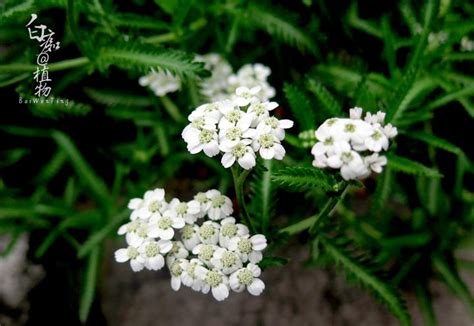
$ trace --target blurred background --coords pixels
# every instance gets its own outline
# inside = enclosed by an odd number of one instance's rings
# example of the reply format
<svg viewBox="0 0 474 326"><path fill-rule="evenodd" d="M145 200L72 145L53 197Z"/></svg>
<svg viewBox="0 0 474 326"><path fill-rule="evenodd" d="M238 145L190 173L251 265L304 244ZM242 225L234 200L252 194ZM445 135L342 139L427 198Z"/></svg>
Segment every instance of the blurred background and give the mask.
<svg viewBox="0 0 474 326"><path fill-rule="evenodd" d="M192 325L197 322L209 325L397 325L406 308L414 325L474 325L474 234L472 142L474 81L474 4L470 1L334 1L304 0L280 2L232 0L220 1L142 0L124 1L20 0L0 2L0 211L0 325L84 324L93 325ZM251 207L257 210L262 173L274 181L264 190L273 203L266 213L271 216L270 227L260 229L270 241L269 253L282 259L264 271L265 291L262 296L236 295L221 303L185 288L175 293L169 285L169 271L133 273L127 265L114 263L113 252L125 242L115 232L128 219L127 201L155 187L164 187L169 196L189 201L196 192L216 188L235 200L231 174L216 160L188 153L180 135L189 113L206 99L200 94L198 83L209 74L201 65L192 65L194 54L220 53L237 70L246 63L260 62L273 70L268 82L276 89L277 115L297 122L287 137L285 160L252 174L245 190ZM331 252L307 231L288 237L277 231L318 212L329 194L316 186L289 187L272 177L290 166L311 166L310 147L299 133L315 129L336 112L345 117L352 106L360 106L371 113L383 109L399 131L385 172L351 188L332 220L319 231L339 249ZM51 97L62 100L58 103L23 103L34 98L37 42L29 38L27 26L32 14L53 32L61 47L49 54ZM183 78L181 90L159 98L137 80L157 65Z"/></svg>

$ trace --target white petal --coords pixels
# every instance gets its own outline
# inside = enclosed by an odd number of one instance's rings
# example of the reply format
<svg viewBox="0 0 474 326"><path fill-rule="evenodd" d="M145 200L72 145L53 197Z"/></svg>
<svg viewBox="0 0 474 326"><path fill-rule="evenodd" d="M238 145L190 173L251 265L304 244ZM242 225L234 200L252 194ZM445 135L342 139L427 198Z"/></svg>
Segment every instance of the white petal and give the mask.
<svg viewBox="0 0 474 326"><path fill-rule="evenodd" d="M119 250L115 251L115 257L116 261L120 263L125 262L128 260L129 260L128 251L127 249L123 248L121 249L117 249Z"/></svg>
<svg viewBox="0 0 474 326"><path fill-rule="evenodd" d="M227 286L223 284L221 284L216 287L212 288L212 293L214 297L217 301L222 301L226 299L229 295L229 290Z"/></svg>
<svg viewBox="0 0 474 326"><path fill-rule="evenodd" d="M255 157L251 154L250 153L246 153L243 157L238 160L238 162L242 168L248 170L252 168L256 165Z"/></svg>
<svg viewBox="0 0 474 326"><path fill-rule="evenodd" d="M265 285L262 280L258 279L254 279L254 280L247 288L249 293L255 296L257 296L261 294L265 288Z"/></svg>
<svg viewBox="0 0 474 326"><path fill-rule="evenodd" d="M254 250L260 251L266 248L267 244L267 241L265 236L260 234L259 234L252 236L250 239L253 246Z"/></svg>
<svg viewBox="0 0 474 326"><path fill-rule="evenodd" d="M144 266L143 262L142 262L137 259L132 259L130 262L131 267L134 272L137 272L143 270Z"/></svg>
<svg viewBox="0 0 474 326"><path fill-rule="evenodd" d="M228 168L233 165L235 161L235 157L230 153L225 153L227 154L224 154L221 160L222 165L226 168Z"/></svg>
<svg viewBox="0 0 474 326"><path fill-rule="evenodd" d="M259 152L262 158L267 160L271 160L275 155L275 152L273 148L265 148L261 147Z"/></svg>
<svg viewBox="0 0 474 326"><path fill-rule="evenodd" d="M164 259L162 255L157 255L157 256L150 258L148 262L149 268L153 270L157 270L161 269L164 265Z"/></svg>
<svg viewBox="0 0 474 326"><path fill-rule="evenodd" d="M180 289L181 285L181 279L178 277L172 276L171 279L171 286L174 291L178 291Z"/></svg>

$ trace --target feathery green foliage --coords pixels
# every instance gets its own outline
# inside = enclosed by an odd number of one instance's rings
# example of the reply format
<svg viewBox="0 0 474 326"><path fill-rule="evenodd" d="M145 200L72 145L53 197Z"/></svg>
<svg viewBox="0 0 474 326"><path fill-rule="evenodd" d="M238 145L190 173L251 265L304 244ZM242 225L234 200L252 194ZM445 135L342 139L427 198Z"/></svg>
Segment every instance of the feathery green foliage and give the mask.
<svg viewBox="0 0 474 326"><path fill-rule="evenodd" d="M333 176L322 170L311 167L286 167L275 172L272 176L272 180L282 186L289 190L298 191L308 190L313 188L317 188L326 191L338 191L340 186L339 184Z"/></svg>

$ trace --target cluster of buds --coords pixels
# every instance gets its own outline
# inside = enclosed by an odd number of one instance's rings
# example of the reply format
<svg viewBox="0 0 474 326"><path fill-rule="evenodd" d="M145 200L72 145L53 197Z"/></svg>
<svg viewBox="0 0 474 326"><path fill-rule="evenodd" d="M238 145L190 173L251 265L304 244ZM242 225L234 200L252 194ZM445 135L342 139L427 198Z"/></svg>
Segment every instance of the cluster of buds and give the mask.
<svg viewBox="0 0 474 326"><path fill-rule="evenodd" d="M262 259L262 251L267 247L267 241L264 235L250 235L248 227L237 222L231 215L233 211L231 200L216 190L198 193L190 202L182 202L176 197L169 202L165 201L165 192L162 188L145 192L144 198L133 198L127 206L132 210L129 222L119 227L118 234L125 235L127 247L115 251L116 262L129 262L133 271L137 272L144 269L159 270L166 264L171 274L171 288L176 291L183 285L203 293L211 292L216 300L221 301L229 297L230 291L241 292L247 289L251 295L260 295L266 287L260 278L261 270L258 264Z"/></svg>

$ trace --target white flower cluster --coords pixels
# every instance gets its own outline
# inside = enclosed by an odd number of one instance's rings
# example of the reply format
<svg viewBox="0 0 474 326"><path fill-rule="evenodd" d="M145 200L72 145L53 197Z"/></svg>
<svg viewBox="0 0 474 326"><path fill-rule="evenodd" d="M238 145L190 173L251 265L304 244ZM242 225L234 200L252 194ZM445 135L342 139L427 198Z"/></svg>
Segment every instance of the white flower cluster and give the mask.
<svg viewBox="0 0 474 326"><path fill-rule="evenodd" d="M327 120L315 131L315 135L318 141L313 147L311 152L314 156L313 166L320 168L324 168L328 167L338 169L345 180L362 179L368 177L373 172L380 173L383 167L387 162L387 158L379 154L382 150L386 151L389 146L389 139L397 136L397 128L389 124L384 125L385 113L380 111L375 114L367 112L363 121L362 119L362 109L357 107L350 109L350 119L344 118L332 118Z"/></svg>
<svg viewBox="0 0 474 326"><path fill-rule="evenodd" d="M474 41L470 39L467 36L463 36L460 43L460 50L463 52L473 52L474 50Z"/></svg>
<svg viewBox="0 0 474 326"><path fill-rule="evenodd" d="M169 93L179 90L181 86L181 82L179 78L173 75L167 71L156 71L152 69L150 73L144 76L140 77L139 82L140 85L145 87L147 86L154 92L156 96L163 96Z"/></svg>
<svg viewBox="0 0 474 326"><path fill-rule="evenodd" d="M266 81L271 72L270 68L259 63L251 64L247 64L243 66L234 74L230 65L223 57L215 53L211 53L205 55L197 56L197 60L205 63L205 67L212 72L212 76L201 83L201 93L211 102L221 101L229 98L233 96L237 88L242 87L246 87L250 89L259 86L258 97L265 101L275 96L275 89Z"/></svg>
<svg viewBox="0 0 474 326"><path fill-rule="evenodd" d="M285 129L293 127L293 121L285 119L279 120L269 113L279 105L275 102L262 101L258 96L261 87L250 88L242 87L237 88L231 100L226 100L204 104L195 109L188 117L189 123L182 132L182 136L190 153L195 154L203 151L207 156L212 157L222 152L223 154L221 162L225 168L229 168L236 162L243 168L248 170L256 165L256 151L264 159L269 160L274 158L280 160L285 156L285 150L281 144L285 136Z"/></svg>
<svg viewBox="0 0 474 326"><path fill-rule="evenodd" d="M233 212L231 200L216 190L198 193L190 202L183 202L175 198L168 203L165 199L165 193L162 188L145 192L144 198L134 198L127 205L132 211L129 222L119 228L118 234L125 235L127 247L115 251L116 262L130 262L132 270L136 272L144 269L159 270L166 264L171 274L171 288L176 291L183 285L204 293L211 291L216 300L221 301L227 298L231 290L242 293L246 288L251 295L260 295L266 286L259 278L261 271L257 264L262 260L262 251L267 247L267 241L264 235L250 235L247 226L235 222L235 218L230 216Z"/></svg>

